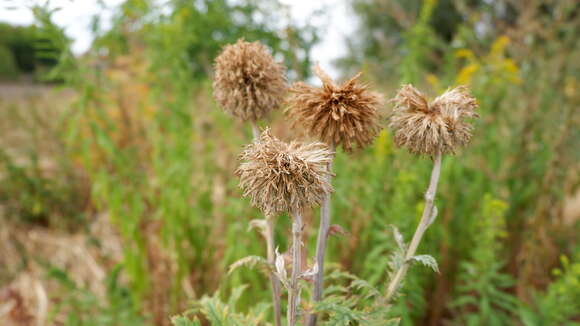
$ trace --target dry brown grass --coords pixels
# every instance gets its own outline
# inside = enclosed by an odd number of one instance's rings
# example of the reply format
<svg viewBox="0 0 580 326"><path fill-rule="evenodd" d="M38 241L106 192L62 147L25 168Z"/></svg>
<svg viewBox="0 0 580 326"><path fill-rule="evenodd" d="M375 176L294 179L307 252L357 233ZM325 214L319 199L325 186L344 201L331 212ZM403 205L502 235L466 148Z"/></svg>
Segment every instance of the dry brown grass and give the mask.
<svg viewBox="0 0 580 326"><path fill-rule="evenodd" d="M76 284L84 286L101 299L105 298L106 290L104 280L112 266L122 261L122 250L119 238L105 216L101 216L91 225L88 233L82 232L73 233L4 221L0 225L0 266L3 266L0 275L0 325L48 325L48 313L61 298L61 284L55 280L47 277L47 265L63 270ZM55 317L55 322L63 321L66 316L66 311ZM90 238L99 239L99 247L89 241Z"/></svg>

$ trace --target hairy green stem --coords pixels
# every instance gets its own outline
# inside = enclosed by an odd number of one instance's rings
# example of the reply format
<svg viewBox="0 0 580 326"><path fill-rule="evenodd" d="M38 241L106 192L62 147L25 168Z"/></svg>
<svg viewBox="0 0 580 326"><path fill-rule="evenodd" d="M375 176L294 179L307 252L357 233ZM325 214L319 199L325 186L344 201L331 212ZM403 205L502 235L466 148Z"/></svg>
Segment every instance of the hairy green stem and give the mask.
<svg viewBox="0 0 580 326"><path fill-rule="evenodd" d="M325 197L320 209L320 222L316 250L316 258L315 262L318 267L318 271L315 276L314 283L313 296L312 298L314 303L318 302L322 299L324 270L324 263L331 218L331 195L329 192ZM309 314L307 320L307 326L315 326L317 322L317 318L316 314ZM328 171L332 172L334 156L328 165ZM336 148L335 144L331 144L330 148L332 152L335 152ZM328 177L330 182L332 177L330 174Z"/></svg>
<svg viewBox="0 0 580 326"><path fill-rule="evenodd" d="M288 322L288 326L292 326L296 325L299 300L300 299L299 278L301 271L301 242L302 220L301 214L298 210L294 210L292 218L293 218L292 231L292 272L290 282L290 287L288 290L288 309L287 314Z"/></svg>
<svg viewBox="0 0 580 326"><path fill-rule="evenodd" d="M435 155L430 181L427 192L425 194L425 204L421 219L410 244L405 254L405 260L390 282L387 289L387 293L385 298L387 303L391 301L399 289L409 267L409 261L415 254L421 240L425 232L433 220L433 212L435 195L440 174L442 157L441 152Z"/></svg>

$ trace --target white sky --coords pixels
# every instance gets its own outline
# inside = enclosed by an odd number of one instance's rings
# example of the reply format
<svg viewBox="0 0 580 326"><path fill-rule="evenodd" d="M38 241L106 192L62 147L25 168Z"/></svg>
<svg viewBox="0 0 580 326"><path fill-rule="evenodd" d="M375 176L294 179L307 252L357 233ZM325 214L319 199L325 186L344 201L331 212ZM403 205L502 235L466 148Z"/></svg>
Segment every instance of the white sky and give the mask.
<svg viewBox="0 0 580 326"><path fill-rule="evenodd" d="M346 0L279 0L290 7L293 19L300 23L304 21L313 12L318 9L325 8L325 14L323 19L318 19L312 23L321 27L321 42L313 51L313 60L319 62L332 73L337 73L330 64L333 60L346 53L344 38L354 30L352 14ZM74 53L81 53L88 49L92 40L90 29L91 17L96 13L100 13L103 27L107 27L111 14L111 9L120 4L125 0L102 0L107 9L103 10L98 3L98 0L50 0L51 7L60 8L53 16L56 23L65 28L66 34L74 40L73 49ZM33 4L43 4L48 0L0 0L0 22L6 22L14 24L26 25L32 23L33 17L29 9Z"/></svg>

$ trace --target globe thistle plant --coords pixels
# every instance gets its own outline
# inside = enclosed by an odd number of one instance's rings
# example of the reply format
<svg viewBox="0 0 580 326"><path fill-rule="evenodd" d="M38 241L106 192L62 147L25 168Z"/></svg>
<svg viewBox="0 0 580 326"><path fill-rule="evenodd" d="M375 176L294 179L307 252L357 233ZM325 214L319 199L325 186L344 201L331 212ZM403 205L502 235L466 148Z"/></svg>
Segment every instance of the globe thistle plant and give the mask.
<svg viewBox="0 0 580 326"><path fill-rule="evenodd" d="M284 66L276 62L265 46L258 42L247 42L241 39L234 44L226 45L221 53L215 60L215 74L213 84L214 96L219 105L227 112L240 120L254 122L262 118L269 112L278 108L283 101L284 94L287 87Z"/></svg>
<svg viewBox="0 0 580 326"><path fill-rule="evenodd" d="M432 156L434 162L428 188L425 194L425 203L421 219L409 245L402 245L400 249L404 252L402 261L394 271L387 287L386 300L391 300L398 292L411 262L418 261L429 266L438 271L435 259L427 255L414 256L425 232L434 221L437 215L437 209L434 202L442 164L442 155L455 152L458 147L466 145L470 141L472 126L463 119L478 117L476 110L478 106L475 98L470 95L467 88L462 86L449 90L429 103L426 97L419 91L411 85L404 85L394 99L395 105L389 125L393 131L395 143L399 146L406 147L412 153Z"/></svg>
<svg viewBox="0 0 580 326"><path fill-rule="evenodd" d="M287 144L273 137L267 128L257 141L247 147L240 157L243 161L235 173L240 177L240 187L244 190L243 195L249 197L253 205L261 209L268 217L283 212L289 212L293 219L292 234L292 275L290 281L281 280L287 286L289 295L288 304L288 325L295 325L296 321L300 290L298 283L302 271L301 264L301 238L302 224L301 213L302 209L322 202L332 190L328 177L330 173L326 167L332 159L332 154L324 144L320 143L302 144L294 142Z"/></svg>
<svg viewBox="0 0 580 326"><path fill-rule="evenodd" d="M379 94L369 90L368 86L360 83L360 73L340 85L335 83L318 65L314 68L314 72L322 82L322 87L313 87L301 82L294 84L291 88L286 112L293 120L293 125L305 128L310 135L328 144L332 150L341 145L346 152L352 151L354 146L361 148L371 144L380 130L380 121L379 108L382 102ZM313 302L321 301L323 289L324 260L330 225L330 193L324 199L321 209L321 214L316 251L316 262L318 271L314 279ZM316 324L316 315L309 315L307 325L312 326ZM328 166L328 170L332 171L332 161Z"/></svg>
<svg viewBox="0 0 580 326"><path fill-rule="evenodd" d="M306 128L310 135L328 144L337 146L341 145L347 151L351 151L354 144L361 148L371 144L380 130L379 117L379 107L381 103L381 96L377 93L370 91L367 86L359 82L360 73L340 85L337 84L317 65L314 71L322 82L322 87L313 87L301 82L294 84L291 88L287 112L294 121L294 125Z"/></svg>
<svg viewBox="0 0 580 326"><path fill-rule="evenodd" d="M399 91L394 99L395 105L389 124L394 133L394 141L396 145L407 148L411 153L430 155L455 153L458 148L466 145L471 139L472 126L464 119L478 117L476 110L478 106L477 101L469 93L468 89L463 85L447 91L429 103L426 97L418 90L411 85L404 85Z"/></svg>

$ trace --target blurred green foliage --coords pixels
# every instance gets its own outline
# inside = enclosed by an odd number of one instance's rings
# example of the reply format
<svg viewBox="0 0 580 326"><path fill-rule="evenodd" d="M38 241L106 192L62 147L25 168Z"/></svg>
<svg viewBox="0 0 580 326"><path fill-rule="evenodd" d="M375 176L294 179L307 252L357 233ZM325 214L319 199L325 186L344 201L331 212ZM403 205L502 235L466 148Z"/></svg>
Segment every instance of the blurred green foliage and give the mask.
<svg viewBox="0 0 580 326"><path fill-rule="evenodd" d="M56 323L67 326L107 326L128 325L135 326L146 325L146 320L142 315L137 306L132 302L129 290L120 284L119 279L121 268L117 266L110 271L105 282L106 293L104 300L98 297L87 288L78 284L68 275L66 271L53 267L48 268L47 277L58 282L65 295L57 297L58 302L52 311L49 319L51 323ZM64 320L55 320L56 316L65 315Z"/></svg>
<svg viewBox="0 0 580 326"><path fill-rule="evenodd" d="M578 321L578 312L580 309L580 264L576 256L575 263L571 263L567 256L562 256L560 259L562 267L553 270L555 281L549 285L545 293L538 293L534 299L532 307L526 306L522 307L521 315L523 324L527 326L536 325L580 325L580 321Z"/></svg>
<svg viewBox="0 0 580 326"><path fill-rule="evenodd" d="M11 218L17 217L18 220L33 224L68 229L74 229L82 226L78 223L84 219L83 211L86 207L87 196L83 192L76 175L69 170L58 170L56 176L46 176L42 171L37 153L32 152L27 159L28 164L20 164L15 162L16 158L4 151L0 151L0 169L4 174L2 181L3 185L0 189L0 202L4 207L7 216ZM58 162L65 167L67 163Z"/></svg>

